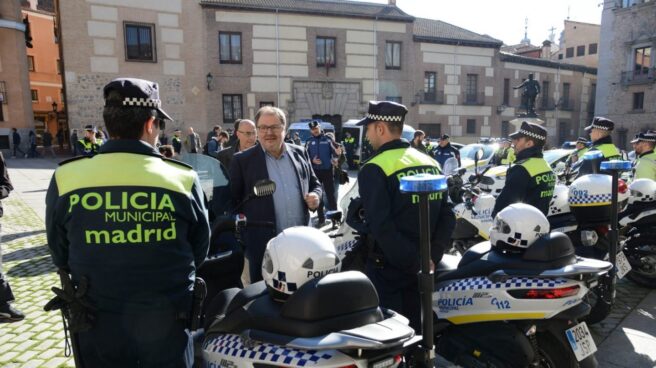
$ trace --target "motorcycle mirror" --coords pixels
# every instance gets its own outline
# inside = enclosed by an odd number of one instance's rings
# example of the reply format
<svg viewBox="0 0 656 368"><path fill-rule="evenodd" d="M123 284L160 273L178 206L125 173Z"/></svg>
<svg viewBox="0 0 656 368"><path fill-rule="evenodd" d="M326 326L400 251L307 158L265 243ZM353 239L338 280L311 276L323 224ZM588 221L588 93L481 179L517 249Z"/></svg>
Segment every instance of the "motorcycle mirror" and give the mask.
<svg viewBox="0 0 656 368"><path fill-rule="evenodd" d="M443 166L443 170L442 171L444 175L451 175L456 171L458 167L458 163L456 158L452 157L448 159L447 159Z"/></svg>
<svg viewBox="0 0 656 368"><path fill-rule="evenodd" d="M466 173L467 169L465 168L459 168L457 172L459 173L457 174L461 176L465 174L463 173Z"/></svg>
<svg viewBox="0 0 656 368"><path fill-rule="evenodd" d="M276 189L276 183L271 180L267 179L263 179L257 182L256 182L253 188L253 194L258 197L263 197L272 195Z"/></svg>
<svg viewBox="0 0 656 368"><path fill-rule="evenodd" d="M482 184L489 185L493 185L494 183L494 179L488 176L483 176L480 181Z"/></svg>

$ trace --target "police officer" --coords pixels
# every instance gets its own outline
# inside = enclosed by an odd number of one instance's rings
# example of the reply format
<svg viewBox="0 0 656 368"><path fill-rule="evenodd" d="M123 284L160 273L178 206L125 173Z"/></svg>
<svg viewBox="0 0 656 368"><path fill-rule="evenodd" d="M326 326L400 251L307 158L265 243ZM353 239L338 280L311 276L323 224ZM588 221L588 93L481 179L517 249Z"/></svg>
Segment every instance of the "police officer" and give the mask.
<svg viewBox="0 0 656 368"><path fill-rule="evenodd" d="M656 144L656 135L652 133L639 133L635 139L630 142L634 144L636 156L634 163L634 169L633 180L645 178L649 179L656 180L656 153L654 153L654 148Z"/></svg>
<svg viewBox="0 0 656 368"><path fill-rule="evenodd" d="M438 146L434 149L433 153L434 157L442 168L444 164L449 158L456 158L458 162L458 166L461 166L460 154L459 150L454 147L450 144L450 136L447 134L443 134L440 138Z"/></svg>
<svg viewBox="0 0 656 368"><path fill-rule="evenodd" d="M366 135L376 153L362 166L358 175L359 193L369 231L366 235L370 250L366 268L367 275L373 282L379 295L382 306L392 309L409 318L414 329L420 331L420 301L417 274L420 270L418 197L402 194L399 189L399 177L421 173L440 174L439 166L434 159L411 147L407 141L401 139L404 119L408 108L398 103L386 101L370 101L367 116L357 124L366 127ZM432 234L432 260L436 265L442 257L444 246L448 244L455 222L454 215L445 195L437 193L430 196L430 215Z"/></svg>
<svg viewBox="0 0 656 368"><path fill-rule="evenodd" d="M354 170L357 168L354 161L355 152L358 147L358 143L354 137L352 137L351 133L347 131L343 140L343 144L347 161L347 163L349 170Z"/></svg>
<svg viewBox="0 0 656 368"><path fill-rule="evenodd" d="M410 143L411 147L412 147L418 150L423 153L428 154L429 154L429 150L427 145L424 143L425 135L424 131L420 130L416 130L414 133L413 139Z"/></svg>
<svg viewBox="0 0 656 368"><path fill-rule="evenodd" d="M511 146L511 140L504 137L501 141L501 145L495 153L491 161L491 165L509 165L513 163L516 158L514 149Z"/></svg>
<svg viewBox="0 0 656 368"><path fill-rule="evenodd" d="M180 138L181 133L181 129L175 129L174 131L174 135L171 140L175 155L180 155L182 146L182 142Z"/></svg>
<svg viewBox="0 0 656 368"><path fill-rule="evenodd" d="M621 159L621 155L620 151L612 142L612 138L611 133L614 129L614 122L604 117L595 117L592 122L593 123L584 129L589 132L592 143L588 151L600 151L604 157L599 160L583 160L578 172L578 177L588 174L599 172L599 166L602 161Z"/></svg>
<svg viewBox="0 0 656 368"><path fill-rule="evenodd" d="M534 206L547 215L550 201L552 197L556 181L556 177L550 166L543 157L543 150L547 137L547 131L539 125L524 121L518 131L510 135L516 154L516 162L508 169L505 185L497 199L492 214L493 219L499 211L511 204L521 202Z"/></svg>
<svg viewBox="0 0 656 368"><path fill-rule="evenodd" d="M338 157L335 151L335 145L333 140L324 134L318 121L313 121L308 124L312 135L306 142L306 149L311 160L313 169L317 177L323 188L328 201L327 207L329 211L334 211L338 208L335 196L334 184L333 163ZM318 222L317 226L322 226L325 222L325 213L323 204L318 207Z"/></svg>
<svg viewBox="0 0 656 368"><path fill-rule="evenodd" d="M77 153L83 156L91 157L97 154L102 141L96 138L96 129L91 125L86 125L84 129L85 130L85 134L84 138L80 139L76 142L76 149Z"/></svg>
<svg viewBox="0 0 656 368"><path fill-rule="evenodd" d="M583 156L588 150L589 141L584 137L578 137L575 147L575 151L571 153L568 157L566 161L566 166L570 166L576 162L583 157Z"/></svg>
<svg viewBox="0 0 656 368"><path fill-rule="evenodd" d="M197 174L187 165L162 157L154 147L165 120L172 120L161 107L157 83L139 79L121 78L112 81L103 88L105 103L103 118L112 139L102 146L99 154L92 158L78 157L63 163L54 173L46 196L46 225L48 244L55 265L70 274L73 284L78 285L78 298L86 298L95 310L95 321L87 331L77 333L78 355L85 367L191 367L193 363L193 350L190 336L185 332L191 310L195 272L206 256L209 245L209 227L203 194ZM89 284L84 296L84 283Z"/></svg>

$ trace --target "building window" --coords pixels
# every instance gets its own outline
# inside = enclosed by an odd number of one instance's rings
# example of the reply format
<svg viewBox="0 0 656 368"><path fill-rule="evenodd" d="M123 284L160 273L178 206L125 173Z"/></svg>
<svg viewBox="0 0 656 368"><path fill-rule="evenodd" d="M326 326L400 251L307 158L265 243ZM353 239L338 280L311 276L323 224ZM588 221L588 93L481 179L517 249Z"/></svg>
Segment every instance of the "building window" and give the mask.
<svg viewBox="0 0 656 368"><path fill-rule="evenodd" d="M593 43L588 45L588 55L597 54L598 43Z"/></svg>
<svg viewBox="0 0 656 368"><path fill-rule="evenodd" d="M510 125L509 121L502 121L501 124L501 137L508 137L510 133Z"/></svg>
<svg viewBox="0 0 656 368"><path fill-rule="evenodd" d="M332 37L317 37L316 42L316 59L317 67L336 67L336 52L335 50L336 38Z"/></svg>
<svg viewBox="0 0 656 368"><path fill-rule="evenodd" d="M242 110L242 95L237 94L233 95L227 95L223 94L223 119L225 124L233 124L236 119L240 119L243 117Z"/></svg>
<svg viewBox="0 0 656 368"><path fill-rule="evenodd" d="M573 108L573 104L571 100L570 99L570 87L571 87L570 83L563 83L563 89L561 97L561 102L560 106L561 110L570 110Z"/></svg>
<svg viewBox="0 0 656 368"><path fill-rule="evenodd" d="M274 102L272 101L261 101L259 105L259 107L270 106L275 106Z"/></svg>
<svg viewBox="0 0 656 368"><path fill-rule="evenodd" d="M385 63L386 69L401 69L401 47L402 43L400 42L386 41Z"/></svg>
<svg viewBox="0 0 656 368"><path fill-rule="evenodd" d="M470 134L471 135L476 134L476 120L474 119L467 119L466 122L466 134Z"/></svg>
<svg viewBox="0 0 656 368"><path fill-rule="evenodd" d="M503 100L502 104L506 106L508 106L510 105L509 101L510 97L510 80L509 78L505 78L504 80L503 91Z"/></svg>
<svg viewBox="0 0 656 368"><path fill-rule="evenodd" d="M566 48L566 58L570 58L574 56L574 48L572 47L568 47L570 48Z"/></svg>
<svg viewBox="0 0 656 368"><path fill-rule="evenodd" d="M34 61L34 57L30 55L27 56L28 66L28 70L31 71L35 71Z"/></svg>
<svg viewBox="0 0 656 368"><path fill-rule="evenodd" d="M61 60L57 59L56 62L56 68L57 74L61 74L61 69L62 71L61 64Z"/></svg>
<svg viewBox="0 0 656 368"><path fill-rule="evenodd" d="M465 90L465 104L474 104L478 103L477 96L478 91L477 86L478 74L467 74Z"/></svg>
<svg viewBox="0 0 656 368"><path fill-rule="evenodd" d="M563 54L558 54L558 59L561 60L563 59Z"/></svg>
<svg viewBox="0 0 656 368"><path fill-rule="evenodd" d="M31 92L31 96L32 102L37 102L39 101L38 94L38 90L34 89L31 89L30 92Z"/></svg>
<svg viewBox="0 0 656 368"><path fill-rule="evenodd" d="M6 86L4 81L0 81L0 105L4 105L8 104L7 97Z"/></svg>
<svg viewBox="0 0 656 368"><path fill-rule="evenodd" d="M425 72L424 85L424 100L428 102L435 102L437 97L436 92L437 72Z"/></svg>
<svg viewBox="0 0 656 368"><path fill-rule="evenodd" d="M633 93L633 110L643 110L644 102L644 92L635 92L637 93Z"/></svg>
<svg viewBox="0 0 656 368"><path fill-rule="evenodd" d="M576 51L577 56L584 56L585 54L585 47L584 45L582 46L577 46L577 53Z"/></svg>
<svg viewBox="0 0 656 368"><path fill-rule="evenodd" d="M390 101L398 103L402 103L402 97L400 96L386 96L386 101Z"/></svg>
<svg viewBox="0 0 656 368"><path fill-rule="evenodd" d="M219 41L220 45L219 49L220 55L220 64L242 64L241 32L219 32Z"/></svg>
<svg viewBox="0 0 656 368"><path fill-rule="evenodd" d="M549 86L550 88L549 81L546 81L546 80L542 82L542 88L540 94L542 97L541 106L543 110L547 110L550 109L549 102Z"/></svg>
<svg viewBox="0 0 656 368"><path fill-rule="evenodd" d="M425 123L420 123L418 126L419 130L423 130L427 137L434 138L440 137L441 135L441 124Z"/></svg>
<svg viewBox="0 0 656 368"><path fill-rule="evenodd" d="M566 141L569 135L569 123L564 121L560 121L562 122L559 122L559 135L558 133L559 145L561 145Z"/></svg>
<svg viewBox="0 0 656 368"><path fill-rule="evenodd" d="M156 62L154 31L154 24L124 23L125 48L126 54L126 61L141 61Z"/></svg>
<svg viewBox="0 0 656 368"><path fill-rule="evenodd" d="M634 75L644 75L648 74L651 63L651 47L642 47L634 49Z"/></svg>

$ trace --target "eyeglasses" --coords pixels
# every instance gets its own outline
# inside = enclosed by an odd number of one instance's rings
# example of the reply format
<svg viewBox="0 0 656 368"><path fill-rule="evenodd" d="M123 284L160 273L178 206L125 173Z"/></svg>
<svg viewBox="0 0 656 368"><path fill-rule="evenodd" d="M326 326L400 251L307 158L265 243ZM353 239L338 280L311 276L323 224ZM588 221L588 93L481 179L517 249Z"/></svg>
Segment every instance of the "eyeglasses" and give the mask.
<svg viewBox="0 0 656 368"><path fill-rule="evenodd" d="M255 136L256 133L255 132L251 132L243 131L238 130L237 132L243 134L248 137L250 137Z"/></svg>
<svg viewBox="0 0 656 368"><path fill-rule="evenodd" d="M272 126L258 126L257 129L260 132L265 132L269 131L273 133L277 133L283 130L283 125L274 125Z"/></svg>

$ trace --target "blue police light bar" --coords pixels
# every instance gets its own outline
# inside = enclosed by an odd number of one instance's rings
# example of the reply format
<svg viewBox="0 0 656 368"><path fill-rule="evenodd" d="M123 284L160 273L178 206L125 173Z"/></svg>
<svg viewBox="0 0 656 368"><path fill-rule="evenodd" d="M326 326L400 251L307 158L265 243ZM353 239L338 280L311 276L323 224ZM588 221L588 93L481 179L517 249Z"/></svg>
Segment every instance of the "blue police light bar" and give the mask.
<svg viewBox="0 0 656 368"><path fill-rule="evenodd" d="M422 173L409 176L405 176L400 179L400 191L406 193L431 193L443 191L447 189L447 178L443 175L438 175Z"/></svg>
<svg viewBox="0 0 656 368"><path fill-rule="evenodd" d="M633 164L629 161L617 160L612 160L610 161L605 161L600 164L600 168L601 170L610 171L614 170L621 171L626 171L631 170Z"/></svg>
<svg viewBox="0 0 656 368"><path fill-rule="evenodd" d="M589 151L584 154L583 156L583 160L590 160L599 159L603 158L603 154L601 151L597 150L592 150L594 151Z"/></svg>

